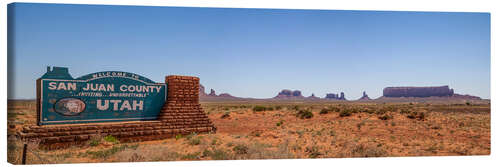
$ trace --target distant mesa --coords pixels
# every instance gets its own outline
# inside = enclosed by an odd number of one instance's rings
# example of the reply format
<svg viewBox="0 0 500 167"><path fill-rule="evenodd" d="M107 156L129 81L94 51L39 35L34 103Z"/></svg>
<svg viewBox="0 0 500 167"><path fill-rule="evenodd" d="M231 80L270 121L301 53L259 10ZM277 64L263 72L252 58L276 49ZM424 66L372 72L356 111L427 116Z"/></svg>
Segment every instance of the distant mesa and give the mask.
<svg viewBox="0 0 500 167"><path fill-rule="evenodd" d="M283 90L282 91L278 93L278 95L273 98L278 99L284 99L282 98L289 99L295 99L306 98L303 96L302 95L301 91L297 90L292 91L292 90L285 89Z"/></svg>
<svg viewBox="0 0 500 167"><path fill-rule="evenodd" d="M361 98L357 100L373 100L365 93L367 92L363 91L363 94Z"/></svg>
<svg viewBox="0 0 500 167"><path fill-rule="evenodd" d="M438 86L436 87L388 87L384 88L383 92L383 96L386 97L433 97L438 97L453 96L454 94L454 90L449 88L448 86Z"/></svg>
<svg viewBox="0 0 500 167"><path fill-rule="evenodd" d="M339 97L339 94L331 93L327 93L325 97L325 99L340 100L346 100L345 95L344 97L344 92L341 92Z"/></svg>
<svg viewBox="0 0 500 167"><path fill-rule="evenodd" d="M450 89L448 85L444 85L446 86L423 87L388 87L384 88L382 97L418 97L422 98L427 97L447 97L457 99L475 99L479 100L482 98L475 96L467 95L455 94L453 89Z"/></svg>

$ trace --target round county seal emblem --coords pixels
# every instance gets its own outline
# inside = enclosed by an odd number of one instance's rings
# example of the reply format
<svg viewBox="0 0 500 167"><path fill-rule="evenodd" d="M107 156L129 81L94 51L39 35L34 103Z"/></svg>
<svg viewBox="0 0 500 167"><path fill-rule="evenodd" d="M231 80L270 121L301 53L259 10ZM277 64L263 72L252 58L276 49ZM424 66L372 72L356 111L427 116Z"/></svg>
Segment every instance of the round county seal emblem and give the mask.
<svg viewBox="0 0 500 167"><path fill-rule="evenodd" d="M81 100L76 98L62 98L64 99L60 99L55 103L54 108L57 113L67 116L71 116L76 115L84 111L85 109L86 104Z"/></svg>

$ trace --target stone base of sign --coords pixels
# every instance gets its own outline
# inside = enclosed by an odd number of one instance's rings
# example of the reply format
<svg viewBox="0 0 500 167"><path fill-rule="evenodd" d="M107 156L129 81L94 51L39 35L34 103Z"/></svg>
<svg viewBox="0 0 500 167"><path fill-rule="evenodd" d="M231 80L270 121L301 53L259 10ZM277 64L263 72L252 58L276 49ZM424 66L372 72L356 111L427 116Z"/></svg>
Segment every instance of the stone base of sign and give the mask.
<svg viewBox="0 0 500 167"><path fill-rule="evenodd" d="M23 139L36 139L40 140L41 147L52 149L64 147L85 142L89 140L94 136L104 136L111 135L117 138L122 142L154 140L169 138L180 134L184 135L194 133L201 133L216 132L216 128L205 113L199 103L199 78L186 76L166 76L166 82L168 86L167 100L159 115L158 120L150 121L119 122L113 123L100 123L78 124L56 125L30 126L23 128L19 135Z"/></svg>
<svg viewBox="0 0 500 167"><path fill-rule="evenodd" d="M42 146L51 149L67 146L84 142L95 136L103 136L111 135L123 142L155 140L169 138L179 134L186 135L194 132L199 133L213 132L214 128L211 126L206 126L207 122L206 120L194 120L191 125L187 126L183 121L172 122L154 121L141 121L121 123L80 124L62 125L35 126L24 127L20 134L21 138L28 139L39 139Z"/></svg>

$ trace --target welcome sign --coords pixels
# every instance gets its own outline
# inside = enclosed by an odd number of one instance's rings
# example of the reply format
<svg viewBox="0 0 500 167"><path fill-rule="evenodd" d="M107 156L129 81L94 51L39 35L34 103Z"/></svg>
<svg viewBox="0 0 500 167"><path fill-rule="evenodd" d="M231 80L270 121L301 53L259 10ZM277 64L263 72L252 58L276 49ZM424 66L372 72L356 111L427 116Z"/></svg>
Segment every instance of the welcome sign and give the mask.
<svg viewBox="0 0 500 167"><path fill-rule="evenodd" d="M146 78L136 74L126 72L112 71L99 72L90 74L74 79L69 74L67 68L59 67L54 67L51 71L50 66L47 71L41 78L37 80L38 120L39 125L78 123L100 122L121 121L146 120L157 119L159 113L165 102L167 94L167 87L165 83L156 83Z"/></svg>

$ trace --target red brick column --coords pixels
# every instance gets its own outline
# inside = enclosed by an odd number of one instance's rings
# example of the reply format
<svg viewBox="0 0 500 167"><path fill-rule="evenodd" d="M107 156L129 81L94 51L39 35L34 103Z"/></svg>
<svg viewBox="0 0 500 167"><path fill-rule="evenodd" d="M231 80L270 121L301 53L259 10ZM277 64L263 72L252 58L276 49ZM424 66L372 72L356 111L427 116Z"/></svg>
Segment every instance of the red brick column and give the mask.
<svg viewBox="0 0 500 167"><path fill-rule="evenodd" d="M200 86L198 77L185 76L181 76L171 75L172 76L167 76L165 81L168 87L167 101L161 111L159 117L159 121L166 122L177 125L175 129L180 129L181 134L196 132L200 133L203 132L215 132L216 128L205 113L203 109L199 103L199 88Z"/></svg>
<svg viewBox="0 0 500 167"><path fill-rule="evenodd" d="M167 76L165 82L168 84L167 102L170 103L180 104L195 105L199 104L199 78L197 77L183 76L169 75L171 76Z"/></svg>

